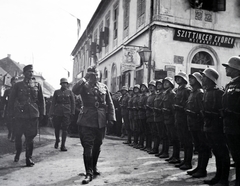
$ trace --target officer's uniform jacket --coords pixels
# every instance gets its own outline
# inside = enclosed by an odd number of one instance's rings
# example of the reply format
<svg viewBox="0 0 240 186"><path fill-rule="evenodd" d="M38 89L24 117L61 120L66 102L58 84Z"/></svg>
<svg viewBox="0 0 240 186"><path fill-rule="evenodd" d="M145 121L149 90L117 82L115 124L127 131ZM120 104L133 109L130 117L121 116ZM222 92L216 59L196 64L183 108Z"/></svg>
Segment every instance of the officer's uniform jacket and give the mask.
<svg viewBox="0 0 240 186"><path fill-rule="evenodd" d="M72 90L74 94L78 95L80 94L82 98L83 105L83 109L80 111L77 123L78 125L83 126L95 128L101 128L106 127L107 121L116 121L115 110L111 96L106 85L100 82L98 82L93 86L88 83L85 78L82 78L78 83L74 85Z"/></svg>
<svg viewBox="0 0 240 186"><path fill-rule="evenodd" d="M140 99L140 95L139 94L135 94L133 97L133 108L134 120L140 119L139 118L138 111L139 107L138 104Z"/></svg>
<svg viewBox="0 0 240 186"><path fill-rule="evenodd" d="M164 91L163 96L163 107L162 109L164 118L164 122L166 125L170 125L174 124L174 109L173 109L175 94L176 94L172 88L168 88L168 89Z"/></svg>
<svg viewBox="0 0 240 186"><path fill-rule="evenodd" d="M130 98L129 94L127 93L123 95L120 102L121 109L121 113L123 117L128 117L129 113L128 108L128 102Z"/></svg>
<svg viewBox="0 0 240 186"><path fill-rule="evenodd" d="M29 83L25 78L23 81L19 82L16 83L12 88L8 105L8 110L9 116L17 118L34 118L45 115L45 101L43 95L42 88L40 84L34 80L30 80Z"/></svg>
<svg viewBox="0 0 240 186"><path fill-rule="evenodd" d="M131 121L134 117L133 104L133 102L134 96L131 97L131 95L128 101L128 108L127 106L129 114L129 118Z"/></svg>
<svg viewBox="0 0 240 186"><path fill-rule="evenodd" d="M68 89L65 89L65 90L61 88L61 89L56 90L54 93L51 106L50 108L49 115L61 116L66 115L72 114L73 116L75 113L75 97L72 91Z"/></svg>
<svg viewBox="0 0 240 186"><path fill-rule="evenodd" d="M11 92L12 88L12 87L6 90L5 91L3 97L2 105L3 104L2 106L4 107L1 109L4 109L4 117L7 117L8 115L8 110L7 112L8 108L8 104Z"/></svg>
<svg viewBox="0 0 240 186"><path fill-rule="evenodd" d="M191 131L198 131L203 130L203 119L201 113L202 104L203 98L203 93L204 93L202 88L197 88L199 89L192 89L187 102L186 108L186 112L187 116L188 126Z"/></svg>
<svg viewBox="0 0 240 186"><path fill-rule="evenodd" d="M186 84L180 86L176 89L176 93L174 101L175 120L175 124L178 125L184 125L187 121L187 116L185 112L185 110L188 98L190 94L191 90Z"/></svg>
<svg viewBox="0 0 240 186"><path fill-rule="evenodd" d="M222 99L223 110L224 132L227 134L236 134L240 135L240 77L238 76L232 80L226 85L224 93Z"/></svg>
<svg viewBox="0 0 240 186"><path fill-rule="evenodd" d="M154 91L152 94L151 92L148 96L146 106L146 112L147 122L154 122L154 101L156 94Z"/></svg>
<svg viewBox="0 0 240 186"><path fill-rule="evenodd" d="M154 121L157 122L162 122L164 121L162 109L163 107L163 91L161 91L157 93L154 100Z"/></svg>
<svg viewBox="0 0 240 186"><path fill-rule="evenodd" d="M222 108L221 98L222 100L223 91L217 88L213 87L211 88L207 88L204 93L203 98L203 105L202 114L204 118L204 130L205 132L218 133L223 133L223 122L220 113L220 112Z"/></svg>
<svg viewBox="0 0 240 186"><path fill-rule="evenodd" d="M140 98L138 104L138 115L139 119L146 119L146 109L147 99L148 97L146 93L142 93L140 96Z"/></svg>

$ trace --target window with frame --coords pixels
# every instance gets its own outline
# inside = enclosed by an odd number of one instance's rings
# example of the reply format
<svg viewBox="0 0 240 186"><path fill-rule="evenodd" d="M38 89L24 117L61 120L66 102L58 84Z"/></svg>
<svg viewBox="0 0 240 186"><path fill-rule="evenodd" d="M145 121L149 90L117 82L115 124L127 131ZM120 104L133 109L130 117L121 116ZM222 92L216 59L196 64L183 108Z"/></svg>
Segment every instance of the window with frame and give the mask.
<svg viewBox="0 0 240 186"><path fill-rule="evenodd" d="M105 22L104 35L104 45L106 48L109 44L109 36L110 38L109 34L110 22L110 11L109 11L106 16L105 18Z"/></svg>
<svg viewBox="0 0 240 186"><path fill-rule="evenodd" d="M225 11L226 9L226 0L189 0L189 1L191 8L197 9L201 9L211 11L217 12L218 11Z"/></svg>
<svg viewBox="0 0 240 186"><path fill-rule="evenodd" d="M123 7L124 12L123 17L124 15L123 19L124 17L124 30L126 30L129 26L129 20L130 6L130 0L124 0L124 9Z"/></svg>
<svg viewBox="0 0 240 186"><path fill-rule="evenodd" d="M119 9L118 4L117 2L114 6L113 17L113 25L114 23L113 28L113 39L116 39L118 34L118 19Z"/></svg>
<svg viewBox="0 0 240 186"><path fill-rule="evenodd" d="M137 15L138 27L142 25L144 22L145 17L146 5L146 0L138 0L137 3Z"/></svg>
<svg viewBox="0 0 240 186"><path fill-rule="evenodd" d="M97 44L97 52L101 53L103 44L104 39L103 41L104 37L103 26L103 21L102 21L99 26L99 40Z"/></svg>

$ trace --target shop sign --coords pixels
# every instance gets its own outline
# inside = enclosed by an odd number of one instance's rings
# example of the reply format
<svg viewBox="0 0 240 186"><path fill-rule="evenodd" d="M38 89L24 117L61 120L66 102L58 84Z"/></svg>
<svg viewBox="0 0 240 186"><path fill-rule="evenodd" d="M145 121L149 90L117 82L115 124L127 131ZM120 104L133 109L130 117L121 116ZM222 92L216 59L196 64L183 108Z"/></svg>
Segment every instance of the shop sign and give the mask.
<svg viewBox="0 0 240 186"><path fill-rule="evenodd" d="M137 65L141 64L140 63L140 57L137 52L138 48L130 47L124 47L123 50L123 58L121 68L122 72L125 72L131 70L135 70Z"/></svg>
<svg viewBox="0 0 240 186"><path fill-rule="evenodd" d="M215 34L202 32L195 31L182 29L175 29L175 33L173 39L173 40L177 40L187 42L194 43L211 45L216 46L229 48L233 48L234 46L235 40L236 38L234 37L222 35Z"/></svg>

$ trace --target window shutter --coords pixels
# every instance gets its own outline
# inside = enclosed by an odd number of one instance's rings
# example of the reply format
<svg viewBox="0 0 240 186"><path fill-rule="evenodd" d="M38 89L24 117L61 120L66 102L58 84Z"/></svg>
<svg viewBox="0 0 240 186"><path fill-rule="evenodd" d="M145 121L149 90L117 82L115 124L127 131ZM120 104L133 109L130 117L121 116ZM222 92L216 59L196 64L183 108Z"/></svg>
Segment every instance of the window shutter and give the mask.
<svg viewBox="0 0 240 186"><path fill-rule="evenodd" d="M104 29L104 43L106 47L109 43L109 29L110 28L106 27Z"/></svg>
<svg viewBox="0 0 240 186"><path fill-rule="evenodd" d="M218 0L217 3L217 10L220 11L226 11L226 0Z"/></svg>

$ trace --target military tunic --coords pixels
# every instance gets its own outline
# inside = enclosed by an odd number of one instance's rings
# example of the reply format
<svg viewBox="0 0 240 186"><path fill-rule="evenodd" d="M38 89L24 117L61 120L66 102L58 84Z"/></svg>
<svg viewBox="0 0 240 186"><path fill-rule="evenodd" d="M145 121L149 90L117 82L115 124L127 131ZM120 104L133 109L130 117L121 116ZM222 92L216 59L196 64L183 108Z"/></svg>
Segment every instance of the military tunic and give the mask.
<svg viewBox="0 0 240 186"><path fill-rule="evenodd" d="M24 80L13 85L11 92L8 107L8 112L9 116L15 118L15 143L17 152L17 156L19 156L22 150L22 138L23 133L25 135L26 149L26 159L31 158L33 150L33 140L37 133L37 129L39 121L39 117L45 116L45 101L44 99L41 85L34 80L28 80L24 79Z"/></svg>
<svg viewBox="0 0 240 186"><path fill-rule="evenodd" d="M124 94L122 98L120 103L121 107L121 112L124 123L124 125L128 135L128 142L131 143L131 141L130 136L129 138L131 132L130 129L129 111L128 106L128 102L130 98L129 94L127 93L125 94Z"/></svg>
<svg viewBox="0 0 240 186"><path fill-rule="evenodd" d="M209 88L207 88L203 96L203 106L202 113L204 117L204 131L206 135L209 144L216 159L216 175L215 177L220 180L228 181L229 172L230 166L230 160L229 153L225 138L223 131L223 122L220 113L221 108L222 110L222 104L220 100L221 100L223 93L223 91L217 88L213 87Z"/></svg>
<svg viewBox="0 0 240 186"><path fill-rule="evenodd" d="M225 89L222 99L223 111L223 119L224 131L227 138L227 143L228 145L234 161L236 165L236 176L239 184L240 174L240 144L240 76L238 76L230 81L226 86Z"/></svg>
<svg viewBox="0 0 240 186"><path fill-rule="evenodd" d="M54 116L53 119L53 123L55 128L62 128L62 130L67 130L69 125L71 122L71 115L72 117L75 113L75 97L72 91L68 89L64 90L66 89L61 88L61 89L55 91L53 96L52 103L50 109L49 114Z"/></svg>
<svg viewBox="0 0 240 186"><path fill-rule="evenodd" d="M74 85L72 90L75 95L81 95L82 100L83 104L83 109L80 111L77 123L79 126L79 133L81 142L84 149L84 156L93 158L94 162L94 157L98 157L100 152L100 148L103 139L105 135L105 128L108 121L116 121L115 110L111 96L106 85L102 83L98 82L93 85L89 84L83 77L78 83Z"/></svg>

